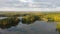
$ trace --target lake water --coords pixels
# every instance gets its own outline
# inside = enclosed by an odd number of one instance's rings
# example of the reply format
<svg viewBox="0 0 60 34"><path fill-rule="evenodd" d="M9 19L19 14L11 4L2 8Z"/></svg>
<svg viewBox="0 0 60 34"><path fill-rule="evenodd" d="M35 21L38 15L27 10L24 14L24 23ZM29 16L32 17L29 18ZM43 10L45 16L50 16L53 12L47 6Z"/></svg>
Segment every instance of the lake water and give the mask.
<svg viewBox="0 0 60 34"><path fill-rule="evenodd" d="M0 29L0 34L58 34L58 32L56 30L56 23L52 22L53 23L41 21L35 21L34 23L30 24L22 24L22 22L18 22L20 23L16 26L12 26L11 28L7 29Z"/></svg>

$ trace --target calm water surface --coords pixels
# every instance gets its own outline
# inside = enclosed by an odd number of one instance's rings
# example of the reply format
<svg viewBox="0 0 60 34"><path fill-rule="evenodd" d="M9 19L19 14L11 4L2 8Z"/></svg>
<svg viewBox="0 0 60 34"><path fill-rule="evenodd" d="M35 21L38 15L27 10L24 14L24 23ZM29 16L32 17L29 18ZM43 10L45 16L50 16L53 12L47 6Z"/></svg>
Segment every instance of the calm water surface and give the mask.
<svg viewBox="0 0 60 34"><path fill-rule="evenodd" d="M22 24L22 22L18 22L20 23L16 26L12 26L11 28L7 29L0 29L0 34L58 34L58 32L56 30L56 24L52 22L53 23L50 23L42 21L35 21L34 23L27 25L29 24Z"/></svg>

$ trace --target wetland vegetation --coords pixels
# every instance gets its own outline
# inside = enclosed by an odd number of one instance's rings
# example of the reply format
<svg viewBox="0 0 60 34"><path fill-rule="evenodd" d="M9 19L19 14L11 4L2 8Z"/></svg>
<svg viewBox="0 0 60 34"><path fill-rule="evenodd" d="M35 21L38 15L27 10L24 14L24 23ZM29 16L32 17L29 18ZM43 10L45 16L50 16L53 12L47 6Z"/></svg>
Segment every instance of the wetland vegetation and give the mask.
<svg viewBox="0 0 60 34"><path fill-rule="evenodd" d="M49 13L47 12L47 13L36 12L35 14L34 12L30 12L30 13L20 13L18 12L16 13L16 12L15 13L3 13L3 15L2 14L0 14L1 15L1 17L7 17L8 18L0 19L0 28L5 29L5 28L9 28L13 26L15 26L18 25L19 22L22 22L23 24L31 24L34 23L36 21L56 22L56 23L59 23L60 22L60 13L51 13L51 12ZM56 24L59 25L57 26L57 30L60 32L60 24ZM22 19L18 18L18 17L22 17ZM59 26L59 27L58 27Z"/></svg>

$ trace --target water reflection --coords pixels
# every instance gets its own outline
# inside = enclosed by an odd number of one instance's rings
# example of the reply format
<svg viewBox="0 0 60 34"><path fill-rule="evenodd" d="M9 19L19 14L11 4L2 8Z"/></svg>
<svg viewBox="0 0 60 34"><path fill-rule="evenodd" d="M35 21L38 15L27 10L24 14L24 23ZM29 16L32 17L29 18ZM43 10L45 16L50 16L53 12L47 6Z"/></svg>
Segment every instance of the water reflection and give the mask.
<svg viewBox="0 0 60 34"><path fill-rule="evenodd" d="M21 17L22 16L18 17L9 17L2 19L0 19L0 28L5 29L5 28L9 28L13 26L16 26L20 23L18 22L22 22L22 24L31 24L37 21L41 21L41 17L39 16L30 16L29 15L25 16Z"/></svg>
<svg viewBox="0 0 60 34"><path fill-rule="evenodd" d="M24 24L31 24L35 22L35 21L40 19L39 18L38 16L31 16L27 15L27 16L20 17L22 16L18 17L13 16L15 17L5 17L7 18L2 17L0 20L0 28L5 29L6 28L10 28L10 27L18 25L19 22L22 22ZM5 19L2 19L3 18Z"/></svg>
<svg viewBox="0 0 60 34"><path fill-rule="evenodd" d="M40 21L36 21L32 24L28 25L25 23L24 25L21 21L22 19L20 17L20 23L19 21L18 25L14 26L11 25L11 28L5 29L0 30L1 33L4 34L50 34L48 33L53 34L58 34L55 30L55 24L53 23L47 23Z"/></svg>
<svg viewBox="0 0 60 34"><path fill-rule="evenodd" d="M24 24L30 24L34 22L35 21L27 20L26 18L26 20L20 17L21 18L15 17L9 17L2 19L3 17L0 19L0 28L5 29L6 28L10 28L10 27L18 25L19 22L22 22Z"/></svg>
<svg viewBox="0 0 60 34"><path fill-rule="evenodd" d="M36 17L34 18L34 17L27 17L27 18L24 18L24 17L19 17L19 18L16 18L16 17L8 17L8 18L2 19L0 20L0 27L1 29L6 29L6 30L3 30L4 33L5 31L9 32L8 34L10 33L11 34L10 32L13 32L14 34L20 34L21 33L21 34L29 34L30 33L32 34L33 33L33 34L37 34L37 33L40 34L41 33L41 34L49 34L50 33L50 34L57 34L57 32L55 31L56 27L55 27L55 24L53 23L51 24L51 23L45 23L45 22L42 22L38 19L39 17ZM27 24L30 24L30 25L27 25ZM49 33L47 33L48 31ZM39 21L38 20L39 20ZM43 33L44 32L44 33ZM46 33L45 32L46 32Z"/></svg>
<svg viewBox="0 0 60 34"><path fill-rule="evenodd" d="M20 21L18 20L21 20L16 17L7 17L9 18L1 19L0 20L0 28L5 29L6 28L10 28L10 27L18 25L18 24Z"/></svg>

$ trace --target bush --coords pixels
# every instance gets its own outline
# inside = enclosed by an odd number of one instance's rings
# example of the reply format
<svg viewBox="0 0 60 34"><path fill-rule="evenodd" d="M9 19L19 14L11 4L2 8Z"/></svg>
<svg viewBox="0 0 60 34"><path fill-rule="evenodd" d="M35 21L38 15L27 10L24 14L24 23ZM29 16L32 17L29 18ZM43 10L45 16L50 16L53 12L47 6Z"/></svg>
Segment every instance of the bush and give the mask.
<svg viewBox="0 0 60 34"><path fill-rule="evenodd" d="M35 21L34 17L28 16L30 17L24 18L22 18L22 23L25 24L30 24L34 22Z"/></svg>
<svg viewBox="0 0 60 34"><path fill-rule="evenodd" d="M4 29L5 28L9 28L13 26L15 26L20 22L18 18L10 17L8 18L7 18L0 20L0 27ZM17 19L17 20L16 21L16 19Z"/></svg>
<svg viewBox="0 0 60 34"><path fill-rule="evenodd" d="M47 18L48 20L48 22L53 22L55 20L52 18Z"/></svg>

